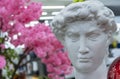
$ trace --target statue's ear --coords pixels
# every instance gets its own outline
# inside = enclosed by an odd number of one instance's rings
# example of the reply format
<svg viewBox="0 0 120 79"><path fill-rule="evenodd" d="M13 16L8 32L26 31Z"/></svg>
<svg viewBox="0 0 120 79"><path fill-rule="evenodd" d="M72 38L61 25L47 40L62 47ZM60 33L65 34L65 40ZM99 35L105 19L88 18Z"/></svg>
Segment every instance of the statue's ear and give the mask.
<svg viewBox="0 0 120 79"><path fill-rule="evenodd" d="M106 34L108 34L107 43L108 45L111 44L114 39L113 38L112 32L110 31Z"/></svg>

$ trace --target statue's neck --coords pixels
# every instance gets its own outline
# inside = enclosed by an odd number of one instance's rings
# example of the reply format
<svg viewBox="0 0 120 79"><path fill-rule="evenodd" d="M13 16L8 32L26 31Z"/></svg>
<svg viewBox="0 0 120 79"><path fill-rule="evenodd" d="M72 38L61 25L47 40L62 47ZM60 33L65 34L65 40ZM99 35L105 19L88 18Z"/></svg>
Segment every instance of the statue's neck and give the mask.
<svg viewBox="0 0 120 79"><path fill-rule="evenodd" d="M107 68L105 62L103 62L96 71L88 73L83 73L75 71L75 79L107 79Z"/></svg>

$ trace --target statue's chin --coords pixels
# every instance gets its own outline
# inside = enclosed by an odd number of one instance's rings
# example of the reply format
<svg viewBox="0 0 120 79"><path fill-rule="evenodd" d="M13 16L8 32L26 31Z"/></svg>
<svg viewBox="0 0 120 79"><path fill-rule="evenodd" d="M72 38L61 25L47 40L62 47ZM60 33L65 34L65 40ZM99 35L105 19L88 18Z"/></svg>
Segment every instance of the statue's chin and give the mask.
<svg viewBox="0 0 120 79"><path fill-rule="evenodd" d="M77 72L84 73L89 73L90 71L90 73L95 71L98 67L99 66L96 66L91 63L81 63L77 64L76 66L74 66Z"/></svg>

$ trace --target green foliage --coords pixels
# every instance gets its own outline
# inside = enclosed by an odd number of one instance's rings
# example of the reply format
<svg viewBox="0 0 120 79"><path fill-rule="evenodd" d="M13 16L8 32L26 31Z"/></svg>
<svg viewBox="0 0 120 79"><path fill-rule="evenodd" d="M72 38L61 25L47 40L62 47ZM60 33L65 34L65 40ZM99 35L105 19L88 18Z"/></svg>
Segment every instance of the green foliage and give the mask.
<svg viewBox="0 0 120 79"><path fill-rule="evenodd" d="M7 61L11 61L9 60L12 59L18 58L18 54L16 53L14 49L8 48L6 49L5 49L3 53L6 58Z"/></svg>
<svg viewBox="0 0 120 79"><path fill-rule="evenodd" d="M84 2L86 0L73 0L74 4L76 2Z"/></svg>
<svg viewBox="0 0 120 79"><path fill-rule="evenodd" d="M13 74L13 70L11 70L9 66L8 67L8 63L5 68L6 71L6 75L3 76L6 77L7 75L7 78L11 78L12 74Z"/></svg>
<svg viewBox="0 0 120 79"><path fill-rule="evenodd" d="M4 38L0 37L0 43L3 43L4 42Z"/></svg>
<svg viewBox="0 0 120 79"><path fill-rule="evenodd" d="M19 58L18 54L16 53L14 49L8 48L6 50L5 48L3 52L2 50L2 55L4 55L6 59L6 65L4 69L6 72L6 73L7 74L3 75L3 79L6 79L7 76L7 78L11 78L11 77L14 71L14 67L15 63L13 60L16 60L14 59ZM13 66L13 69L9 69L11 68L10 65Z"/></svg>

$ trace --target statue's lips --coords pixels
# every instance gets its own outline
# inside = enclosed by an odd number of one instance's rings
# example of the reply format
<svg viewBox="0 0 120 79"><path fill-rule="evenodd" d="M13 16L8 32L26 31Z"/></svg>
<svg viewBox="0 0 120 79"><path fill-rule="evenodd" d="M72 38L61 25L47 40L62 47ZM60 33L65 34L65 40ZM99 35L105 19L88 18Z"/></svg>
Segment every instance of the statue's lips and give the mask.
<svg viewBox="0 0 120 79"><path fill-rule="evenodd" d="M92 58L93 57L81 57L77 60L79 60L79 62L90 62Z"/></svg>

